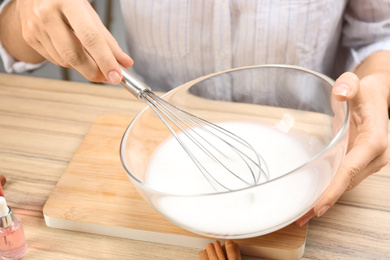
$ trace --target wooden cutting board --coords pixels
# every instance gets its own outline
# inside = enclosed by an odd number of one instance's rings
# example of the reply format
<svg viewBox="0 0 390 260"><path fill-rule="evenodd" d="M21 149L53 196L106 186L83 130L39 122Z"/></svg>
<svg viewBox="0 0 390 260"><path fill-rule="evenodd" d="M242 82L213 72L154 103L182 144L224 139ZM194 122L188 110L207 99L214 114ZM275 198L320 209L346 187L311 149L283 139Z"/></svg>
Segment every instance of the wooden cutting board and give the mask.
<svg viewBox="0 0 390 260"><path fill-rule="evenodd" d="M120 162L119 149L121 138L132 118L118 115L102 116L96 120L69 164L43 208L43 212L46 224L51 227L100 234L118 237L204 249L207 243L215 241L215 239L194 234L179 227L168 221L162 216L139 195L127 175ZM302 227L292 224L282 229L263 236L247 239L234 240L240 245L242 254L247 255L275 259L299 259L304 254L308 224Z"/></svg>

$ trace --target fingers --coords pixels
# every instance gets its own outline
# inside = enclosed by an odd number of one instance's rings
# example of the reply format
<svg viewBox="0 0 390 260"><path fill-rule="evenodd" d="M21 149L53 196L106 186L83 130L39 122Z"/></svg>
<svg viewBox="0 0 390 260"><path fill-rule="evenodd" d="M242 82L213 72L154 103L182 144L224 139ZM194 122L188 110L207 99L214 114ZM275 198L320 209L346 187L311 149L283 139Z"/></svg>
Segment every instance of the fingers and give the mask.
<svg viewBox="0 0 390 260"><path fill-rule="evenodd" d="M334 205L342 195L346 191L353 189L355 187L368 176L378 171L388 163L389 157L389 151L387 148L387 143L383 142L382 145L374 142L362 141L360 145L354 146L346 156L337 174L332 182L313 208L302 217L295 222L300 226L302 226L308 222L311 218L315 216L319 217L326 213L328 209Z"/></svg>
<svg viewBox="0 0 390 260"><path fill-rule="evenodd" d="M99 17L87 1L41 1L18 1L18 6L20 10L20 15L23 26L23 35L27 43L35 50L45 58L55 64L67 67L73 67L89 80L99 82L109 82L113 84L118 84L122 78L119 64L127 68L132 66L133 62L131 58L123 52L114 38L101 22Z"/></svg>
<svg viewBox="0 0 390 260"><path fill-rule="evenodd" d="M324 194L317 203L314 209L315 214L318 216L324 215L325 211L321 209L325 206L332 206L341 196L346 190L352 188L356 178L362 175L362 169L370 170L367 167L370 159L366 159L371 157L371 154L364 151L364 149L355 148L347 154L343 163L337 174L332 182ZM363 180L363 177L358 178Z"/></svg>
<svg viewBox="0 0 390 260"><path fill-rule="evenodd" d="M355 187L363 180L371 174L378 171L384 166L385 166L388 160L388 152L381 153L379 156L372 158L372 151L366 147L357 147L349 152L344 161L342 166L337 174L331 184L317 203L313 210L315 215L319 217L323 215L332 205L334 205L344 192Z"/></svg>
<svg viewBox="0 0 390 260"><path fill-rule="evenodd" d="M65 67L69 67L69 64L64 61L64 60L53 45L50 37L47 33L46 31L40 33L40 42L37 44L35 49L40 53L48 60L53 63L57 65Z"/></svg>
<svg viewBox="0 0 390 260"><path fill-rule="evenodd" d="M310 219L312 219L315 215L314 210L312 209L310 210L303 216L294 222L297 224L297 225L301 227L308 223Z"/></svg>
<svg viewBox="0 0 390 260"><path fill-rule="evenodd" d="M48 60L53 63L57 65L61 65L59 61L51 57L56 55L53 55L55 54L50 55L44 46L45 42L43 45L38 39L34 38L28 38L25 36L24 38L31 48L32 48L38 53L42 56L44 57L44 59Z"/></svg>
<svg viewBox="0 0 390 260"><path fill-rule="evenodd" d="M80 41L86 52L91 56L98 67L106 79L108 79L113 84L118 84L121 80L121 73L119 65L110 47L102 33L95 19L91 15L87 16L85 14L90 13L86 5L80 5L79 9L64 9L64 13L67 18L70 25L73 29L75 34ZM88 61L83 53L78 53L81 54L80 58L85 59L82 61ZM83 65L78 63L76 67L83 69ZM101 23L100 20L97 22Z"/></svg>
<svg viewBox="0 0 390 260"><path fill-rule="evenodd" d="M107 29L100 21L100 17L97 14L93 9L91 5L88 5L88 9L89 8L91 13L95 20L97 25L99 26L101 31L106 39L106 40L116 59L123 67L128 68L132 66L134 62L133 61L127 54L123 52L123 51L120 47L115 39L112 35Z"/></svg>
<svg viewBox="0 0 390 260"><path fill-rule="evenodd" d="M64 63L68 64L79 72L90 81L100 82L106 80L106 76L102 74L100 69L94 60L86 51L81 44L79 40L64 22L58 16L51 21L52 26L46 26L48 33L51 37L51 42L54 47L60 55Z"/></svg>
<svg viewBox="0 0 390 260"><path fill-rule="evenodd" d="M134 62L133 61L127 54L122 51L117 42L107 29L104 27L103 26L102 31L106 38L108 44L113 53L114 56L119 64L121 64L124 68L128 68L132 66Z"/></svg>
<svg viewBox="0 0 390 260"><path fill-rule="evenodd" d="M342 166L337 173L335 177L320 199L316 202L315 206L302 217L295 222L300 226L302 226L308 222L311 218L315 216L319 217L326 213L329 208L333 206L345 191L350 189L356 185L365 178L367 174L374 168L370 165L367 169L368 159L363 156L372 156L369 154L361 154L358 148L350 151L345 158L343 162ZM361 170L364 169L364 172Z"/></svg>
<svg viewBox="0 0 390 260"><path fill-rule="evenodd" d="M332 90L332 94L335 99L339 101L345 101L349 100L355 96L358 91L360 82L359 79L354 73L350 72L347 72L343 74L336 80Z"/></svg>

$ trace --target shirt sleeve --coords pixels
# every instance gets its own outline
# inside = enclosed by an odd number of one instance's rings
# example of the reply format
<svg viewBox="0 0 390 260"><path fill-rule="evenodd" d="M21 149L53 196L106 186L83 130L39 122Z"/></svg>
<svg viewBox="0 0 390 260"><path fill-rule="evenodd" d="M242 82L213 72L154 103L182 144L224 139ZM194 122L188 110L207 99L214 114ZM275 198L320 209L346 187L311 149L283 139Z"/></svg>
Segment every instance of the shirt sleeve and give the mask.
<svg viewBox="0 0 390 260"><path fill-rule="evenodd" d="M348 49L347 66L347 71L354 71L359 64L376 51L382 50L386 50L390 51L390 0L363 1L359 0L350 0L346 8L343 33L343 46Z"/></svg>
<svg viewBox="0 0 390 260"><path fill-rule="evenodd" d="M48 61L44 61L40 63L33 64L15 60L9 53L5 50L0 41L0 56L3 62L4 67L6 72L11 73L22 73L28 71L34 70L40 67L46 63ZM12 0L6 0L1 3L0 8L0 14L3 9L5 5L9 3Z"/></svg>

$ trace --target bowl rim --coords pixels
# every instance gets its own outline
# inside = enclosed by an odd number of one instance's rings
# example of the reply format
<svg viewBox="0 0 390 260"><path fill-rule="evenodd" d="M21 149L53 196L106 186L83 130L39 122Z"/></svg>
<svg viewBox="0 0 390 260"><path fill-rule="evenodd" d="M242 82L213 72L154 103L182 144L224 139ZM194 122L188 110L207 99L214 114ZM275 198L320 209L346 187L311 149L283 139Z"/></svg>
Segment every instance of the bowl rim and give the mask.
<svg viewBox="0 0 390 260"><path fill-rule="evenodd" d="M295 168L271 180L255 185L234 190L220 191L204 193L182 194L170 193L154 189L134 176L126 166L124 144L128 137L129 131L133 124L142 114L145 110L150 109L147 105L137 114L127 127L122 137L120 144L120 157L122 165L130 179L136 182L156 194L180 197L208 196L239 192L245 190L253 189L273 182L288 175L292 174L300 170L319 158L334 146L335 146L339 139L341 139L348 129L350 117L349 112L350 109L348 101L337 101L344 105L346 113L343 123L339 131L334 136L327 146L309 160ZM190 87L197 83L222 74L248 69L265 68L281 68L298 70L309 73L323 79L333 86L335 81L326 75L310 69L294 65L278 64L264 64L260 65L247 66L225 70L203 76L183 84L160 96L170 95L174 92ZM332 177L332 182L335 176Z"/></svg>

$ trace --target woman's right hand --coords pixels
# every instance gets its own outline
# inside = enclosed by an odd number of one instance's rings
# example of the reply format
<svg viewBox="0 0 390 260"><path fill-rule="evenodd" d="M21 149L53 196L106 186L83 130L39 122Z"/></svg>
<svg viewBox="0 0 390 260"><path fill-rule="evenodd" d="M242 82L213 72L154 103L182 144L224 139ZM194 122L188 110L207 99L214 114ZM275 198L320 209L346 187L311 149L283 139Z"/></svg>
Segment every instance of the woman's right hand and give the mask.
<svg viewBox="0 0 390 260"><path fill-rule="evenodd" d="M122 51L115 39L105 27L97 14L87 0L14 0L15 10L19 16L21 33L23 39L29 46L46 59L55 64L65 67L71 67L77 70L86 78L91 81L100 82L109 82L113 84L118 84L121 79L120 63L123 67L130 67L133 63L132 59Z"/></svg>

